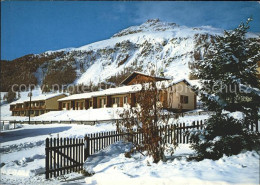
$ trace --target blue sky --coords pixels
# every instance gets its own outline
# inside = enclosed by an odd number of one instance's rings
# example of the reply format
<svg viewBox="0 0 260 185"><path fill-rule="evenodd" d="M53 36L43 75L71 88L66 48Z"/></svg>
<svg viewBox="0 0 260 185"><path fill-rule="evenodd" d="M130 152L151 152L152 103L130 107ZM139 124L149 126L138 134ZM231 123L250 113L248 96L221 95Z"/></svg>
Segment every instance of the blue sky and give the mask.
<svg viewBox="0 0 260 185"><path fill-rule="evenodd" d="M70 47L77 47L101 40L110 38L114 34L123 29L133 25L140 25L148 19L153 19L158 18L163 21L174 22L181 25L192 26L196 26L209 25L215 27L226 29L234 29L241 21L245 21L248 17L252 16L254 20L251 23L251 30L249 31L260 33L260 2L228 2L222 1L218 2L214 1L204 2L181 1L173 2L168 1L162 2L152 2L146 1L140 2L132 1L106 2L108 1L94 2L72 1L61 1L57 2L49 1L25 1L23 2L15 1L1 2L1 59L5 59L10 60L24 55L33 53L35 54L50 50L55 50Z"/></svg>

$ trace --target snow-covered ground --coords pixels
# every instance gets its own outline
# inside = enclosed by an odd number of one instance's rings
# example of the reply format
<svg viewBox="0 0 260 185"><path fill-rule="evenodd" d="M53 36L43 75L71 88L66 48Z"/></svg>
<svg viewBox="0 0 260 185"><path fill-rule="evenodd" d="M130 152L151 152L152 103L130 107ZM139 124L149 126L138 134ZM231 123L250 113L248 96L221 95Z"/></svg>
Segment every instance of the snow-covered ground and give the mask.
<svg viewBox="0 0 260 185"><path fill-rule="evenodd" d="M125 158L124 152L129 150L129 145L120 142L109 147L103 151L89 158L85 164L85 168L91 170L95 173L92 177L85 178L85 182L88 184L119 184L130 185L134 184L136 185L140 184L144 185L171 184L226 184L259 184L259 154L256 152L247 152L234 156L229 157L225 156L216 161L209 160L205 160L198 162L185 160L187 156L193 154L193 152L187 144L180 144L173 156L168 158L167 162L159 162L159 164L153 164L150 157L145 157L138 153L131 158Z"/></svg>
<svg viewBox="0 0 260 185"><path fill-rule="evenodd" d="M85 134L92 133L115 130L116 126L109 122L106 123L93 125L60 124L40 125L29 125L23 124L19 129L11 130L1 131L0 136L0 158L1 184L102 184L146 184L239 184L259 184L259 153L253 152L246 152L236 156L224 157L216 161L208 160L204 160L200 162L191 161L187 161L186 157L195 153L189 147L189 145L181 144L173 156L168 158L167 162L162 162L154 165L149 157L145 157L137 153L130 158L125 158L124 152L129 150L129 143L116 143L101 151L93 156L89 157L85 164L85 168L96 173L90 177L85 177L81 174L73 173L62 176L55 179L45 180L45 139L48 137L72 137L83 138ZM68 111L55 111L32 118L32 121L91 120L104 120L117 118L119 109L104 108L100 109ZM28 117L12 117L9 109L10 105L6 103L1 105L1 120L28 120ZM191 115L189 116L181 117L177 120L171 120L173 123L177 121L181 123L184 122L188 125L191 125L193 121L207 119L209 115L203 115L197 116ZM26 99L28 92L21 92L21 100ZM37 89L32 92L36 96L41 94L41 90Z"/></svg>
<svg viewBox="0 0 260 185"><path fill-rule="evenodd" d="M94 175L90 177L85 177L80 174L74 173L63 176L55 179L45 180L44 170L45 164L45 145L44 141L48 137L77 137L82 138L85 134L113 130L115 130L115 125L108 123L91 126L68 124L36 125L23 125L23 127L15 130L3 131L0 136L1 144L0 150L1 154L1 184L94 184L150 184L243 184L259 184L259 154L255 152L246 152L236 156L224 157L216 161L208 160L204 160L200 162L191 161L187 161L186 157L194 153L187 144L180 144L173 156L169 156L167 162L159 162L159 164L153 164L150 157L145 157L138 153L133 155L132 158L125 158L124 153L129 150L131 144L121 142L113 144L102 151L88 158L85 164L85 168L94 172ZM72 180L68 183L64 180L75 179L79 178L78 180Z"/></svg>
<svg viewBox="0 0 260 185"><path fill-rule="evenodd" d="M85 134L101 132L115 130L115 126L109 122L105 124L98 124L93 126L69 124L70 125L63 124L41 125L25 125L21 128L13 130L3 131L0 134L0 139L1 143L0 148L0 159L1 183L14 184L36 184L43 183L49 184L45 180L44 172L45 168L45 139L48 137L67 137L72 138L76 137L79 138L83 138Z"/></svg>
<svg viewBox="0 0 260 185"><path fill-rule="evenodd" d="M98 109L78 110L70 110L56 111L52 111L41 115L36 117L31 117L31 121L80 121L85 121L106 120L115 119L119 118L118 113L121 109L119 108L100 108L102 109ZM30 120L29 119L28 117L14 116L4 116L6 117L2 117L2 119L7 120L26 121Z"/></svg>

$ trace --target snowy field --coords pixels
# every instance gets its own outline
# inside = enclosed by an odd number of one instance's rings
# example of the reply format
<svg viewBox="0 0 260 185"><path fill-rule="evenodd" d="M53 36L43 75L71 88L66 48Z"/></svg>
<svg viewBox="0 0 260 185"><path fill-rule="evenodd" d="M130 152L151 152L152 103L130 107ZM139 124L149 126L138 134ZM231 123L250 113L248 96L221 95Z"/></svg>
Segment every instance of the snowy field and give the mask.
<svg viewBox="0 0 260 185"><path fill-rule="evenodd" d="M45 164L45 142L46 137L74 137L78 137L82 138L85 134L106 131L115 130L115 125L109 123L91 126L81 125L51 124L53 125L23 125L23 127L15 130L3 131L0 136L1 144L0 150L1 154L1 184L93 184L112 184L110 185L119 184L143 184L147 185L156 184L259 184L259 154L256 152L245 152L236 156L224 157L216 161L206 160L199 162L194 161L190 162L186 160L186 157L194 153L187 144L180 144L173 156L168 156L167 162L160 162L157 165L152 163L150 158L137 153L131 158L125 158L124 153L129 150L130 144L119 142L88 158L84 166L88 171L92 171L96 174L90 177L85 177L81 174L73 173L55 179L45 180L44 170Z"/></svg>
<svg viewBox="0 0 260 185"><path fill-rule="evenodd" d="M168 156L167 162L160 162L157 165L152 163L150 158L142 156L141 154L135 154L130 158L125 158L124 153L129 150L130 144L120 142L112 145L96 154L88 158L84 166L86 170L95 173L90 177L86 177L81 174L73 173L62 176L55 179L45 180L45 138L50 137L57 138L55 137L83 138L85 134L107 131L114 131L117 127L111 123L107 123L92 125L61 124L41 125L30 125L22 124L19 129L11 130L1 131L0 136L0 163L1 179L0 184L30 184L34 185L43 184L80 184L97 185L112 184L126 185L141 184L145 185L176 184L251 184L259 184L259 153L255 152L245 152L236 156L224 157L216 161L208 160L204 160L200 162L190 161L186 160L187 156L195 154L189 147L189 145L181 144L173 156ZM35 121L101 120L117 118L119 109L104 108L100 109L69 111L56 111L47 113L31 119ZM29 117L12 117L9 109L10 105L5 102L1 102L1 120L7 120L26 121ZM203 120L208 118L208 114L199 116L187 116L179 118L179 122L185 122L188 127L195 120ZM27 98L28 91L21 93L21 99ZM41 94L40 90L34 90L32 94L36 95Z"/></svg>
<svg viewBox="0 0 260 185"><path fill-rule="evenodd" d="M197 185L206 184L259 184L259 154L256 152L247 152L236 156L226 157L226 156L216 161L209 160L205 160L198 162L194 161L190 162L186 160L186 157L194 153L190 148L188 144L180 144L174 155L168 158L167 162L159 162L159 164L153 164L151 158L145 157L138 153L131 158L125 158L124 152L129 150L129 146L122 143L118 143L111 146L105 150L89 158L85 164L85 168L94 171L95 175L91 177L85 178L86 184L122 184L126 185L139 184L146 185L169 184L199 184Z"/></svg>
<svg viewBox="0 0 260 185"><path fill-rule="evenodd" d="M5 131L1 132L0 137L1 145L0 149L1 155L1 159L0 163L1 169L1 184L5 183L10 184L37 184L41 182L48 185L48 182L44 182L45 154L45 139L48 137L67 137L72 138L76 137L83 138L85 134L92 133L115 130L115 126L110 123L98 125L93 126L83 125L70 125L63 124L41 125L23 125L23 127L18 129Z"/></svg>

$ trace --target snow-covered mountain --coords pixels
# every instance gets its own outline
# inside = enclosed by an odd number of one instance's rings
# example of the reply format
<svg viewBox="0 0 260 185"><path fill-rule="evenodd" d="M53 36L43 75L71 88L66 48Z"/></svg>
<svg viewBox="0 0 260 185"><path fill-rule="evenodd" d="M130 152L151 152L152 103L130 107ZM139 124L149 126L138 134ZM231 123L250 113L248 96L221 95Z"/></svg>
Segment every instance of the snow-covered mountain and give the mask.
<svg viewBox="0 0 260 185"><path fill-rule="evenodd" d="M200 58L203 54L204 49L216 34L221 34L222 30L207 26L195 28L191 28L184 26L180 26L174 23L167 23L157 20L149 20L139 26L133 26L123 30L115 34L109 39L90 44L77 48L70 48L59 50L58 51L66 51L66 57L75 59L75 62L70 63L76 68L77 75L76 84L82 83L87 85L90 81L96 83L101 82L108 78L129 68L147 73L153 70L159 75L163 72L165 76L169 76L175 79L184 78L188 78L190 70L189 65L192 65L193 61ZM57 51L49 51L44 54L50 54ZM60 60L63 58L58 58L55 60ZM39 73L43 70L38 70Z"/></svg>
<svg viewBox="0 0 260 185"><path fill-rule="evenodd" d="M1 61L4 73L0 76L6 80L2 86L4 91L8 91L13 83L24 84L32 84L38 83L39 85L46 84L50 85L55 84L84 84L89 85L90 83L95 84L106 81L111 82L117 80L121 80L118 76L124 77L128 74L134 71L144 72L148 74L153 71L158 76L163 75L177 80L183 78L188 78L194 61L202 58L205 50L210 43L214 41L215 35L223 34L223 30L208 26L196 27L192 27L181 26L174 23L167 23L157 19L150 20L138 26L133 26L114 34L111 38L90 44L77 48L69 48L53 51L49 51L35 55L29 55L7 62Z"/></svg>

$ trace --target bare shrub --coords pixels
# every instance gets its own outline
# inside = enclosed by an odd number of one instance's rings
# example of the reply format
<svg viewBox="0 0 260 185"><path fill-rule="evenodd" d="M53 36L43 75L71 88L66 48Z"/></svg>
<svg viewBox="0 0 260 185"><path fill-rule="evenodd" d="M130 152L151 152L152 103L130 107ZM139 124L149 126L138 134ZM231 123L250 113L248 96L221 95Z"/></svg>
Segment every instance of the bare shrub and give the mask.
<svg viewBox="0 0 260 185"><path fill-rule="evenodd" d="M132 151L138 151L142 153L146 151L148 155L153 157L154 163L156 163L161 160L165 161L165 151L170 148L167 142L168 134L171 134L175 131L169 132L168 128L170 115L164 111L162 105L159 100L162 90L158 89L154 80L150 83L142 84L142 88L136 95L136 100L139 106L125 109L121 115L122 121L117 122L117 127L119 131L129 133L129 140L132 140L133 144L133 148ZM136 132L142 132L142 141L134 139ZM172 148L174 150L176 148L177 144L174 137L172 137L173 141L170 142L174 144ZM129 157L129 154L126 155Z"/></svg>

